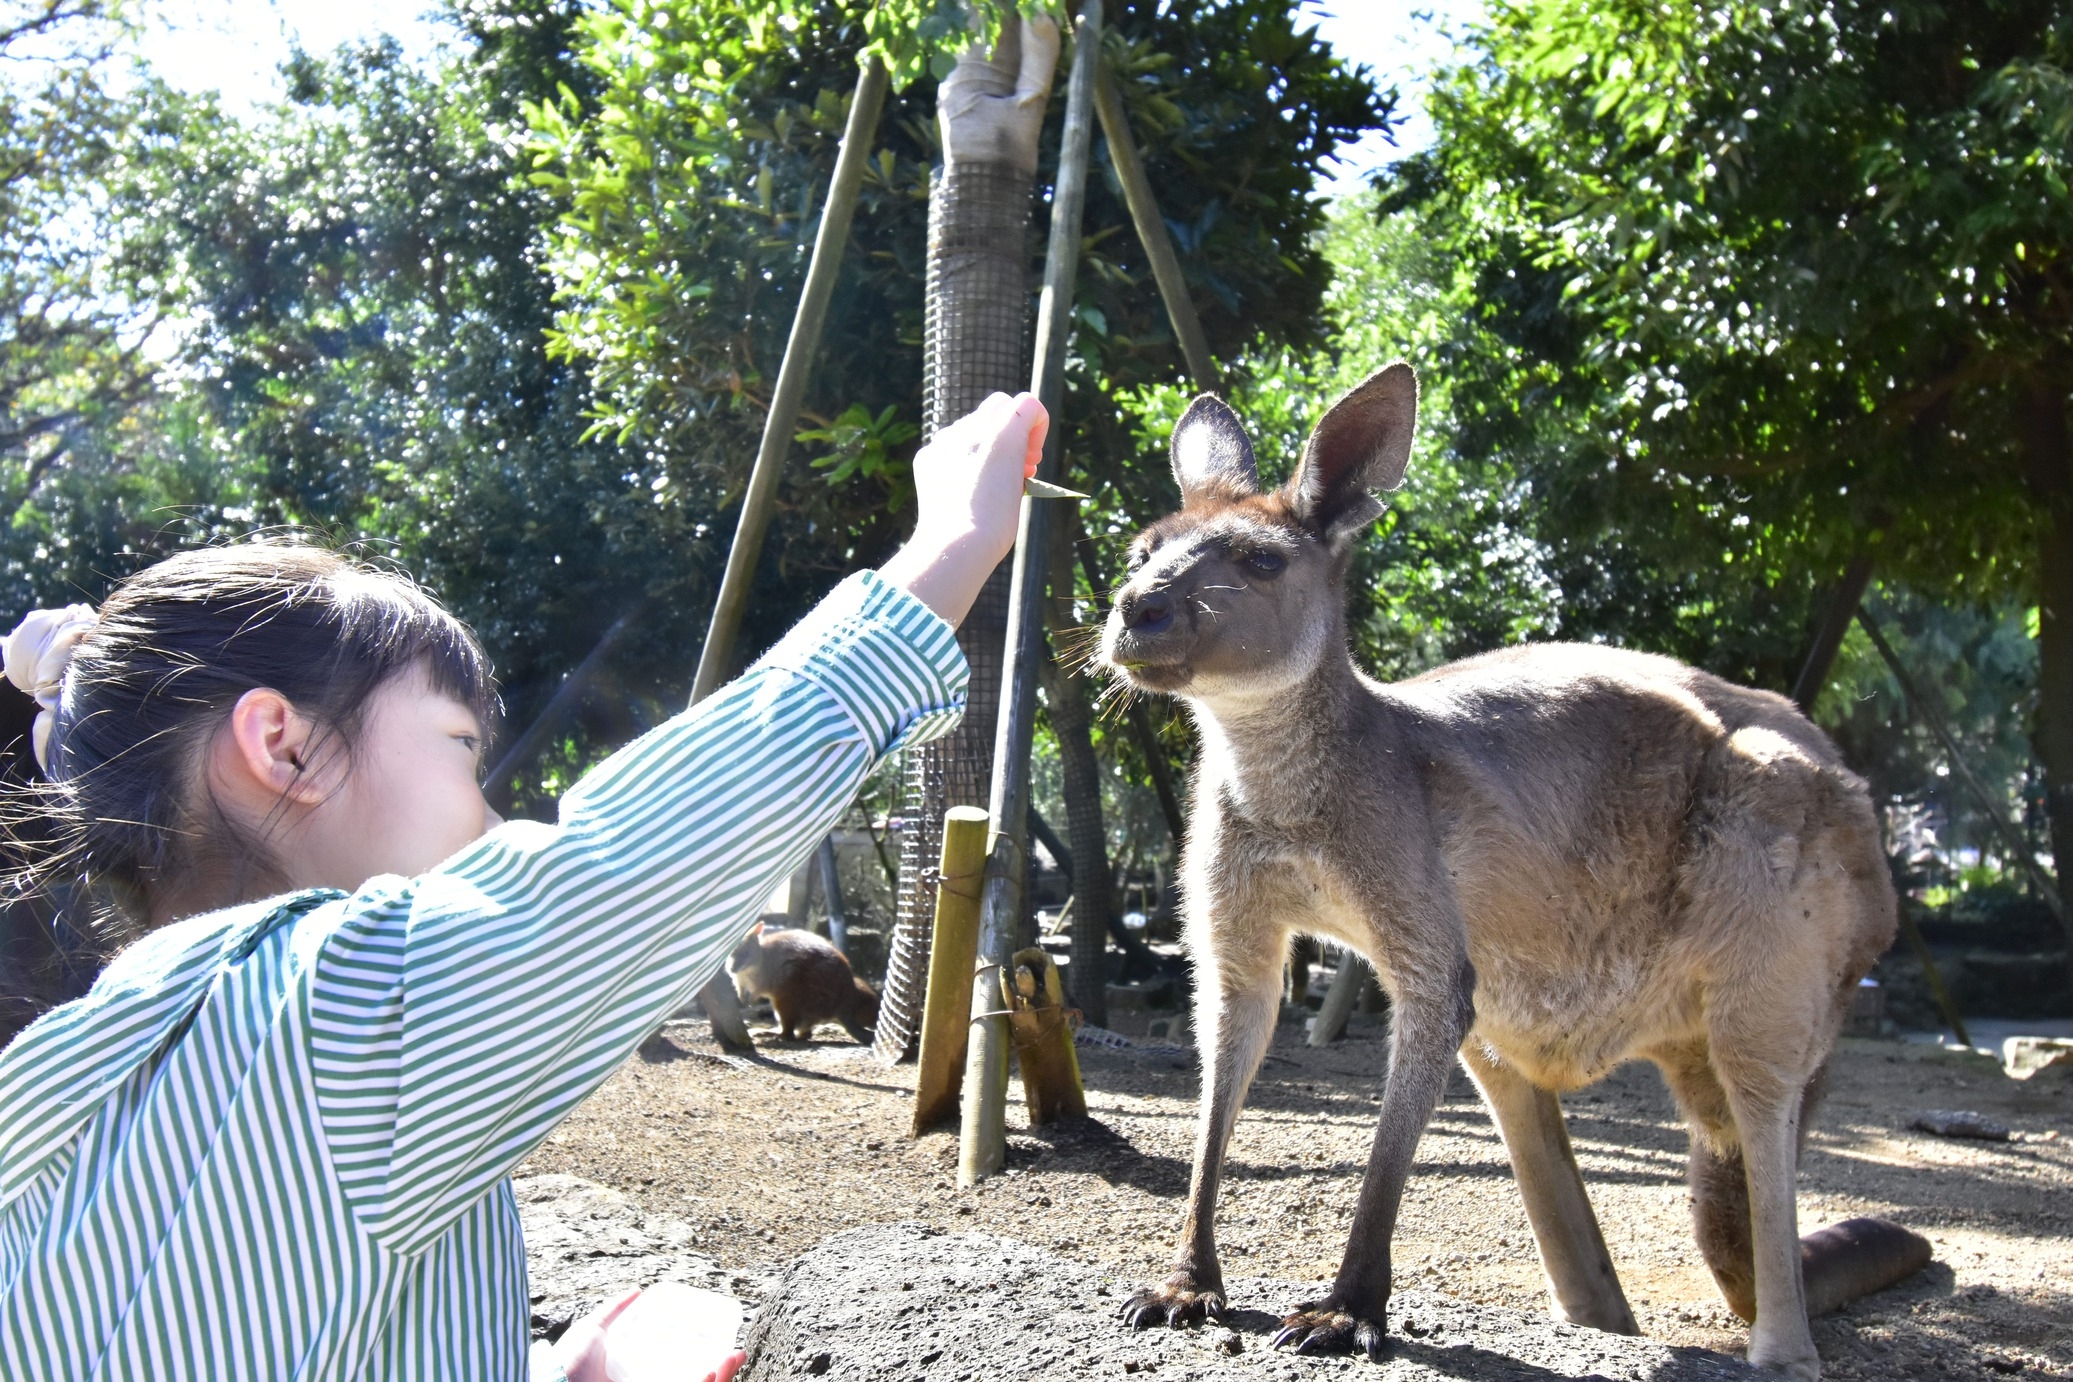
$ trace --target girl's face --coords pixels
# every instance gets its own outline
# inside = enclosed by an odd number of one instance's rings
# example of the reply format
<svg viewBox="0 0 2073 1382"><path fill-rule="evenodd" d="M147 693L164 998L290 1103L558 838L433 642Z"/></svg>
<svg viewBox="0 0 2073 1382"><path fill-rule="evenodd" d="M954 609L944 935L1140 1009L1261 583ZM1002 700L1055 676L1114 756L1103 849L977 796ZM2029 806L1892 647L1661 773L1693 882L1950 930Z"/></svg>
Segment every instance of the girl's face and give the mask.
<svg viewBox="0 0 2073 1382"><path fill-rule="evenodd" d="M479 789L485 729L466 705L433 687L421 667L393 678L370 697L351 755L338 754L330 772L317 768L324 790L276 836L278 854L296 886L331 886L351 891L380 874L416 875L428 871L500 822Z"/></svg>

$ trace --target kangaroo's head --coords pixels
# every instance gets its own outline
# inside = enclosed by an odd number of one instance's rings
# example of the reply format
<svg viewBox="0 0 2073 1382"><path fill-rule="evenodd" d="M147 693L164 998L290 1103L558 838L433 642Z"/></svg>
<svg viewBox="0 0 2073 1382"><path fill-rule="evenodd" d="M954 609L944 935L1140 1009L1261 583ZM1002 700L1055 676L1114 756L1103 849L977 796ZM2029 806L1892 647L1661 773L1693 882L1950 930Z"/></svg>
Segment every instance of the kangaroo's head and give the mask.
<svg viewBox="0 0 2073 1382"><path fill-rule="evenodd" d="M1207 702L1268 697L1306 679L1341 643L1342 579L1356 538L1382 510L1372 491L1397 487L1408 463L1416 416L1417 382L1411 369L1400 361L1369 377L1335 403L1313 430L1291 479L1277 490L1261 493L1253 450L1237 413L1214 396L1197 397L1174 429L1170 452L1184 507L1143 531L1131 545L1128 576L1116 592L1103 638L1103 660L1138 687Z"/></svg>

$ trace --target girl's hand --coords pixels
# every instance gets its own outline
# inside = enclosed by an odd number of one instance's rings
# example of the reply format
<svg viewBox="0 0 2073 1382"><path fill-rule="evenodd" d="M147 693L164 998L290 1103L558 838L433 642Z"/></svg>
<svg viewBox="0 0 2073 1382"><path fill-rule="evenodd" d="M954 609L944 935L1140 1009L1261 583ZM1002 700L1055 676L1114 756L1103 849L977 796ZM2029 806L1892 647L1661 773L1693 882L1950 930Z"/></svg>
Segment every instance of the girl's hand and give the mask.
<svg viewBox="0 0 2073 1382"><path fill-rule="evenodd" d="M609 1382L610 1328L642 1294L638 1289L602 1305L571 1325L556 1344L552 1356L565 1382ZM746 1362L745 1351L734 1350L718 1361L714 1368L703 1375L701 1382L730 1382Z"/></svg>
<svg viewBox="0 0 2073 1382"><path fill-rule="evenodd" d="M1033 395L995 393L970 414L938 433L913 461L918 513L914 536L879 572L885 579L908 590L953 625L961 620L987 577L1014 546L1023 486L1040 459L1048 425L1048 414Z"/></svg>

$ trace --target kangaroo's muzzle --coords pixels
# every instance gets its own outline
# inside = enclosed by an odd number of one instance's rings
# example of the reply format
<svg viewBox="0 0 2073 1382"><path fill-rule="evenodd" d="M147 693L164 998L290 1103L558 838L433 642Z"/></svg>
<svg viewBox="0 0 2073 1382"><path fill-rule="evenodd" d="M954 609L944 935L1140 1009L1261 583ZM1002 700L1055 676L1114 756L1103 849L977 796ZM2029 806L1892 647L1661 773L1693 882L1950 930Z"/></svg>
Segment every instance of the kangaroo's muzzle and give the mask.
<svg viewBox="0 0 2073 1382"><path fill-rule="evenodd" d="M1163 583L1120 591L1107 624L1103 660L1139 689L1165 693L1177 691L1194 679L1189 660L1196 639L1176 592Z"/></svg>

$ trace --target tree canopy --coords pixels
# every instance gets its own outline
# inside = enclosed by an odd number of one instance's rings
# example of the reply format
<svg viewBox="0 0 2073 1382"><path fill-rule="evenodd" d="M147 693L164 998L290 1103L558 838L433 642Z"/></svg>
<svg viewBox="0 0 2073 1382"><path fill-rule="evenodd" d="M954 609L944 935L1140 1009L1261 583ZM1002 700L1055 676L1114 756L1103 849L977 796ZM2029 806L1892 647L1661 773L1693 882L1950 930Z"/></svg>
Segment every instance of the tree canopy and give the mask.
<svg viewBox="0 0 2073 1382"><path fill-rule="evenodd" d="M1740 566L1752 579L1729 605L1792 638L1808 584L1828 579L1868 543L1886 572L1980 599L2032 588L2037 512L2029 501L2016 398L2032 377L2067 378L2068 136L2073 116L2064 69L2068 14L2053 3L1754 3L1698 8L1547 1L1497 5L1474 39L1479 58L1446 74L1433 97L1438 143L1402 169L1388 205L1414 209L1459 263L1460 293L1476 319L1443 358L1459 399L1457 441L1467 452L1514 457L1536 488L1575 605L1598 606L1594 624L1640 609L1669 642L1696 563ZM1776 685L1779 654L1750 649L1713 660Z"/></svg>
<svg viewBox="0 0 2073 1382"><path fill-rule="evenodd" d="M1358 556L1353 626L1363 660L1389 676L1522 638L1597 638L1663 650L1759 685L1789 687L1829 588L1854 556L1873 555L1895 638L1939 667L1966 743L2034 814L2043 797L2021 728L2041 694L2035 641L2053 629L2045 556L2073 480L2039 463L2039 437L2073 392L2066 279L2073 11L2051 0L1738 0L1698 10L1615 0L1498 0L1433 88L1436 142L1361 196L1327 205L1319 185L1342 144L1398 119L1389 82L1335 55L1290 0L1113 0L1103 42L1197 310L1271 471L1340 389L1399 355L1420 368L1426 411L1411 478ZM0 0L0 51L33 55L2 85L0 337L0 579L18 607L100 595L110 580L172 548L272 525L306 525L397 562L435 587L489 643L521 727L618 617L636 619L596 694L518 785L520 806L541 807L593 758L676 706L690 680L861 62L877 54L896 75L741 646L753 654L843 572L879 559L901 532L922 406L923 243L936 142L933 76L967 39L945 0L449 0L450 49L427 64L382 44L294 59L281 104L245 117L110 66L126 32L99 0ZM1122 536L1173 503L1164 436L1192 390L1105 150L1096 141L1063 424L1095 570L1115 570ZM1930 800L1937 749L1901 721L1877 657L1853 635L1818 713L1888 796ZM1139 742L1103 724L1096 742L1124 776L1149 781ZM1054 177L1062 100L1048 118L1037 193Z"/></svg>

